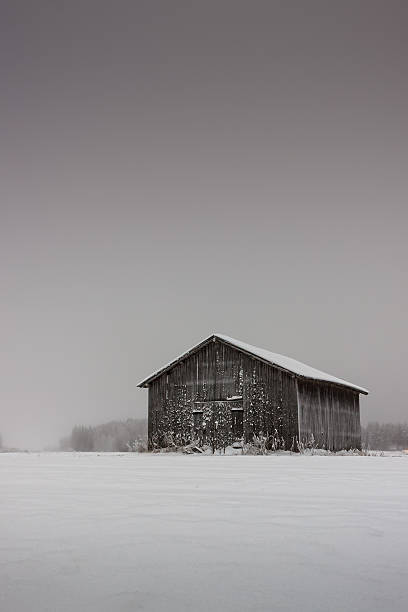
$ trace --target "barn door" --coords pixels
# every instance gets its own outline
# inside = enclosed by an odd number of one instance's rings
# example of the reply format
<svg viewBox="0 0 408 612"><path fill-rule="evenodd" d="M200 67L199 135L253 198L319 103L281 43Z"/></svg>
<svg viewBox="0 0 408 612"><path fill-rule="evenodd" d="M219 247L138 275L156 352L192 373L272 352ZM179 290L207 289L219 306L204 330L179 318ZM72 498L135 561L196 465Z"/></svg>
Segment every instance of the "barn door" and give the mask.
<svg viewBox="0 0 408 612"><path fill-rule="evenodd" d="M220 401L212 403L212 418L211 441L212 448L224 450L231 442L231 414L230 407L227 401Z"/></svg>
<svg viewBox="0 0 408 612"><path fill-rule="evenodd" d="M213 450L220 449L225 449L228 445L243 438L243 411L242 400L234 401L227 400L225 401L198 402L193 412L193 437L201 445L209 445Z"/></svg>
<svg viewBox="0 0 408 612"><path fill-rule="evenodd" d="M197 440L201 446L203 443L203 410L195 410L193 413L193 440Z"/></svg>
<svg viewBox="0 0 408 612"><path fill-rule="evenodd" d="M215 416L212 402L197 402L197 408L193 410L193 428L192 437L200 446L209 445L213 446L215 442L214 434L216 429L216 416Z"/></svg>

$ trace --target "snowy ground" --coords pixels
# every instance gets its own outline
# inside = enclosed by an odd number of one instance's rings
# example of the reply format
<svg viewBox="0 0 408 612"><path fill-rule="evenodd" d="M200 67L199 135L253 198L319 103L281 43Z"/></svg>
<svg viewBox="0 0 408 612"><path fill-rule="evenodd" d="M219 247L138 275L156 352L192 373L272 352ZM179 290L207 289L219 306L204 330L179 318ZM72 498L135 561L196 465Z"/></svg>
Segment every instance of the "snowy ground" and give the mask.
<svg viewBox="0 0 408 612"><path fill-rule="evenodd" d="M332 612L400 612L408 610L408 456L365 457L315 456L222 457L161 455L63 454L0 454L0 612L170 611L219 612L261 611Z"/></svg>

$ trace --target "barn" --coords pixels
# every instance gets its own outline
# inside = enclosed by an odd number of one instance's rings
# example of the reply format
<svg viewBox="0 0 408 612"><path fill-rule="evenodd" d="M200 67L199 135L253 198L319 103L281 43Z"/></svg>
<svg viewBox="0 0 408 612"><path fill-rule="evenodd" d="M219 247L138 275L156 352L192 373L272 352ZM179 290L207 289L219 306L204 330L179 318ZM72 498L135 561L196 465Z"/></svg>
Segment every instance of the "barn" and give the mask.
<svg viewBox="0 0 408 612"><path fill-rule="evenodd" d="M210 445L214 451L238 442L250 442L256 437L264 439L270 448L292 450L310 446L332 450L361 448L359 394L367 394L368 390L289 358L245 343L222 334L214 333L198 344L140 382L139 387L148 389L148 435L150 448L165 447L170 444L185 445L194 441L201 445Z"/></svg>

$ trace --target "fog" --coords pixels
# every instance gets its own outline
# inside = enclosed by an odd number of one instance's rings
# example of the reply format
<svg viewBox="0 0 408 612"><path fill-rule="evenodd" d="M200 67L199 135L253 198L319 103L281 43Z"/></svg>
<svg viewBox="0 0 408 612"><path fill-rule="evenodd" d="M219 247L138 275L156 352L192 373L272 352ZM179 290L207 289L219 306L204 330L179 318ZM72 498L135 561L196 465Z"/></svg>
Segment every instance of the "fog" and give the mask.
<svg viewBox="0 0 408 612"><path fill-rule="evenodd" d="M398 2L218 2L148 2L26 3L4 2L0 30L0 72L1 76L0 151L0 429L4 444L35 448L55 442L75 425L146 415L147 392L136 387L139 380L214 331L287 355L370 389L370 395L362 399L362 420L408 421L404 384L407 340L407 197L408 153L407 6Z"/></svg>

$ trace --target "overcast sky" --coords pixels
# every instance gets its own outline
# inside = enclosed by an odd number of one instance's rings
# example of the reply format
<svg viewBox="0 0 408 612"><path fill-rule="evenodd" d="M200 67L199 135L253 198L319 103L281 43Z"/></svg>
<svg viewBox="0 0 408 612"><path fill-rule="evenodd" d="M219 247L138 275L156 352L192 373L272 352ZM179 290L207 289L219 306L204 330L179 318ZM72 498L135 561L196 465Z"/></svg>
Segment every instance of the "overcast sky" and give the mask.
<svg viewBox="0 0 408 612"><path fill-rule="evenodd" d="M214 330L284 354L371 389L371 395L362 399L362 420L408 421L406 390L408 291L407 287L408 87L408 4L398 1L221 1L2 1L0 24L0 373L0 431L6 444L36 447L55 442L75 424L146 415L147 391L135 388L139 380Z"/></svg>

